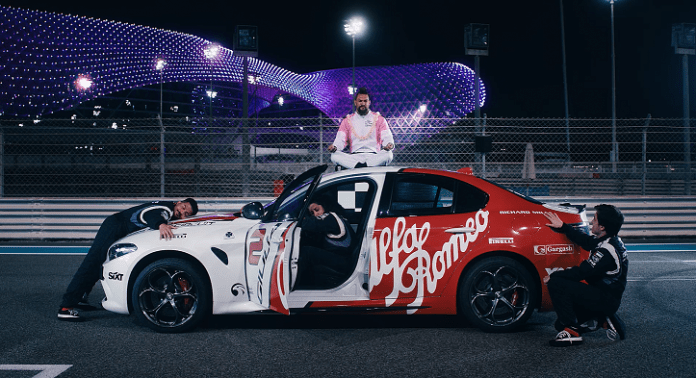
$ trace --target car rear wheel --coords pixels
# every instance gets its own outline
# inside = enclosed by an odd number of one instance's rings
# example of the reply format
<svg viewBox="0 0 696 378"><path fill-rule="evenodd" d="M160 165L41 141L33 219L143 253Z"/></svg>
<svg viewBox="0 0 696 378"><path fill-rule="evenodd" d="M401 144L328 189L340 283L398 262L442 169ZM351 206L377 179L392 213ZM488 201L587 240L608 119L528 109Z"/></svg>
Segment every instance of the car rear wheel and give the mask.
<svg viewBox="0 0 696 378"><path fill-rule="evenodd" d="M201 322L207 315L210 309L211 297L207 282L197 268L187 261L180 259L169 258L153 262L140 272L135 282L132 293L132 301L135 313L138 320L157 332L170 333L189 331Z"/></svg>
<svg viewBox="0 0 696 378"><path fill-rule="evenodd" d="M460 283L458 303L461 313L474 325L487 332L509 332L524 324L529 318L533 312L537 294L536 285L532 275L522 264L513 259L506 257L491 257L478 262L467 271L466 276Z"/></svg>

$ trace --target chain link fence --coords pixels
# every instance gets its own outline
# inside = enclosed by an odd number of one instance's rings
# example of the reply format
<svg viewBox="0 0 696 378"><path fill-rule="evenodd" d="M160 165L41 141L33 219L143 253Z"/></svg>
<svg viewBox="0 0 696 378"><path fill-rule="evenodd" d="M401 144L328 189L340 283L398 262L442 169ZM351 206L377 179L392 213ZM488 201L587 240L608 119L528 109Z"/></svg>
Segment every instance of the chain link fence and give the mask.
<svg viewBox="0 0 696 378"><path fill-rule="evenodd" d="M227 197L274 196L284 183L312 166L331 163L326 147L334 141L340 119L319 118L233 119L211 118L83 120L3 120L0 124L0 197ZM397 145L391 165L455 170L470 167L475 174L525 193L538 196L591 195L603 196L646 195L673 196L691 195L694 178L694 146L689 123L681 119L563 119L468 118L460 119L409 118L388 118ZM476 151L477 140L485 142L483 135L491 138L490 152Z"/></svg>

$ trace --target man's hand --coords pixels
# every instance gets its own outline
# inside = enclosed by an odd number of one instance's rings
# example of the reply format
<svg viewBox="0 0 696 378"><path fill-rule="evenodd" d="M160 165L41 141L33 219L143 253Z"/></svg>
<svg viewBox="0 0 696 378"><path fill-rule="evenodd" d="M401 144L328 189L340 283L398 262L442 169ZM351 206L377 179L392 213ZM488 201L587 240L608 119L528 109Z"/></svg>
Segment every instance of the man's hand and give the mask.
<svg viewBox="0 0 696 378"><path fill-rule="evenodd" d="M167 224L161 224L159 227L160 235L160 239L171 240L174 236L174 235L172 231L175 227L171 225Z"/></svg>
<svg viewBox="0 0 696 378"><path fill-rule="evenodd" d="M333 145L329 145L327 149L329 152L333 153L337 151L337 147L336 146L332 144Z"/></svg>
<svg viewBox="0 0 696 378"><path fill-rule="evenodd" d="M387 145L382 147L384 150L389 151L393 149L394 148L394 144L392 143L388 143Z"/></svg>
<svg viewBox="0 0 696 378"><path fill-rule="evenodd" d="M560 219L556 213L547 212L543 214L548 220L550 223L545 224L550 227L555 228L557 229L562 227L563 223Z"/></svg>

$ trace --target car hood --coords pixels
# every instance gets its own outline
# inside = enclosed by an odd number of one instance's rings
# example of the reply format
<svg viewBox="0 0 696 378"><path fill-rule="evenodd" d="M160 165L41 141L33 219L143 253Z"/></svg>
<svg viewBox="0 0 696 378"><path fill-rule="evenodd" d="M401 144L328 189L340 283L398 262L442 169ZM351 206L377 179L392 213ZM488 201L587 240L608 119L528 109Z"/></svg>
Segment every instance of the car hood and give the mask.
<svg viewBox="0 0 696 378"><path fill-rule="evenodd" d="M171 224L190 223L195 222L217 220L233 220L239 218L238 213L227 213L223 214L204 214L199 216L183 219L173 221Z"/></svg>
<svg viewBox="0 0 696 378"><path fill-rule="evenodd" d="M230 214L213 214L172 222L174 238L162 241L159 237L159 231L148 228L132 233L116 243L132 243L137 245L142 252L167 249L193 251L207 248L200 248L209 245L217 245L244 242L248 229L259 222L259 220L252 220Z"/></svg>

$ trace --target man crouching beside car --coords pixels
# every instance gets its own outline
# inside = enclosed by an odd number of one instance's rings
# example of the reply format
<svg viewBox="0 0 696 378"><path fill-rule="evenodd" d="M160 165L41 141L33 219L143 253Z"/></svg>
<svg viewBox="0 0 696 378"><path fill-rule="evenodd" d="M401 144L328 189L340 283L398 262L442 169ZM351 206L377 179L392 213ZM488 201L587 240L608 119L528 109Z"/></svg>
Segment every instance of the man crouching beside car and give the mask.
<svg viewBox="0 0 696 378"><path fill-rule="evenodd" d="M581 344L583 340L581 333L595 330L602 326L620 337L625 339L625 326L616 313L620 305L622 296L626 286L628 266L627 250L618 234L624 220L621 211L612 205L601 204L595 207L595 215L590 224L590 236L562 222L556 213L544 213L549 222L548 226L564 234L573 242L591 253L589 258L574 267L557 271L544 278L558 319L554 325L559 332L554 339L549 342L551 346L568 346ZM588 325L589 321L594 324Z"/></svg>

